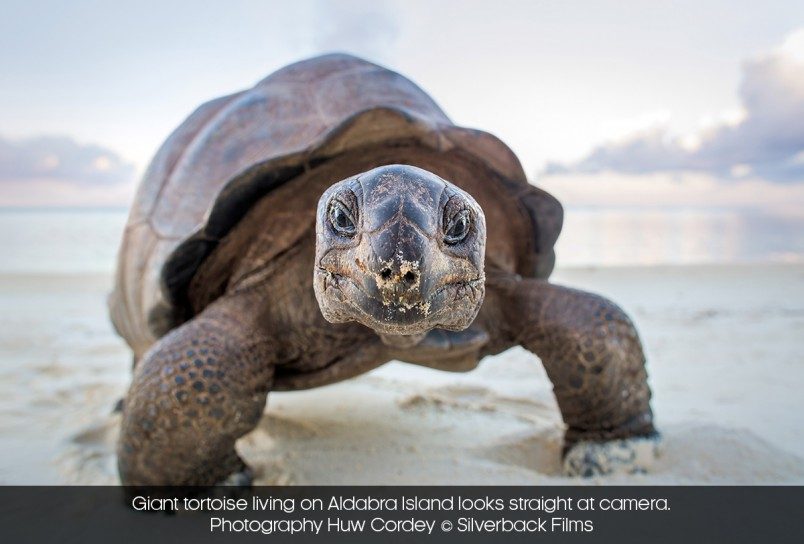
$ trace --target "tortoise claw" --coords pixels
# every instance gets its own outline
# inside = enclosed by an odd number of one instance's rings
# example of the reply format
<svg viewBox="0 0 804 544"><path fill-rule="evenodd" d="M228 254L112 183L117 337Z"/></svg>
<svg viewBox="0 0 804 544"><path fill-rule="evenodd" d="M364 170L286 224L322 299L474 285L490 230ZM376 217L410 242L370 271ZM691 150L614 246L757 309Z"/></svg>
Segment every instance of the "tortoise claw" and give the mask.
<svg viewBox="0 0 804 544"><path fill-rule="evenodd" d="M568 450L564 458L563 466L564 474L573 477L582 477L586 478L614 474L627 474L644 473L652 469L660 453L661 440L659 435L645 437L635 437L623 439L617 439L603 442L583 441L577 443Z"/></svg>
<svg viewBox="0 0 804 544"><path fill-rule="evenodd" d="M253 485L254 475L252 470L248 466L244 466L241 470L231 474L224 480L216 484L217 487L226 487L249 488Z"/></svg>

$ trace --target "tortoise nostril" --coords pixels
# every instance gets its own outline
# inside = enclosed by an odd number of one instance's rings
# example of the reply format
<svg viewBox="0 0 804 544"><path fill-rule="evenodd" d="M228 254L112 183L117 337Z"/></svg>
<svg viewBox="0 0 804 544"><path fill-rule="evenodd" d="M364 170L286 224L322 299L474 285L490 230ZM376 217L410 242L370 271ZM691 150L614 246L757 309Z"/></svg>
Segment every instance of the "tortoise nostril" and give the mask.
<svg viewBox="0 0 804 544"><path fill-rule="evenodd" d="M414 271L408 271L404 274L400 276L398 275L395 276L394 272L391 268L385 267L379 273L379 277L383 282L387 282L393 279L393 283L404 284L406 289L407 288L415 284L419 277L418 273Z"/></svg>

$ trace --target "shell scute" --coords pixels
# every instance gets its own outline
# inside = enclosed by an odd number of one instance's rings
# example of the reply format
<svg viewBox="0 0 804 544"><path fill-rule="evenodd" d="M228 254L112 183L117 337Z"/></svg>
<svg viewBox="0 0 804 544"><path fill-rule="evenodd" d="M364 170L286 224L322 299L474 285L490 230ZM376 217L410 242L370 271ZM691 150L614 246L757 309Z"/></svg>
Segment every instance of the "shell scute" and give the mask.
<svg viewBox="0 0 804 544"><path fill-rule="evenodd" d="M552 258L552 246L560 228L560 205L550 196L531 187L515 154L497 138L485 132L455 126L433 100L409 79L385 68L348 55L328 55L295 63L270 75L249 90L214 100L199 107L169 136L148 167L137 192L119 254L115 289L110 298L110 309L115 326L138 354L180 322L185 313L182 295L197 269L217 244L259 198L310 169L352 149L378 149L403 142L446 153L457 149L490 167L501 180L500 196L520 200L520 207L530 213L532 233L521 233L532 238L530 263L522 273L536 275L545 273L544 258Z"/></svg>

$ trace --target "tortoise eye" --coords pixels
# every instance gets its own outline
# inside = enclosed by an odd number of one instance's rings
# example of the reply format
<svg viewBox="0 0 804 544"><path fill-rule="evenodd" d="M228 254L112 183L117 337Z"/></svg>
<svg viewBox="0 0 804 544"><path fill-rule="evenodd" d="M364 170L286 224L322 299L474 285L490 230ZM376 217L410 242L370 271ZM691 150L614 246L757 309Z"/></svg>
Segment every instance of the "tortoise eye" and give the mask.
<svg viewBox="0 0 804 544"><path fill-rule="evenodd" d="M352 237L356 232L355 222L351 214L344 204L336 200L331 203L329 216L330 222L335 231L342 236Z"/></svg>
<svg viewBox="0 0 804 544"><path fill-rule="evenodd" d="M468 210L462 210L452 217L445 227L445 243L452 245L457 244L464 240L468 234L470 229L470 216Z"/></svg>

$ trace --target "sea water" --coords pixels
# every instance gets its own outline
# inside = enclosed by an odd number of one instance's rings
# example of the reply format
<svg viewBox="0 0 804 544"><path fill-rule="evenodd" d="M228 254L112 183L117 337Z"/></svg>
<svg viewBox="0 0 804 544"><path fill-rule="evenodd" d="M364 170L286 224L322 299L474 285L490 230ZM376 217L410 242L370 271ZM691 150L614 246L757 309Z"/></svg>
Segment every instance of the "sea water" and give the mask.
<svg viewBox="0 0 804 544"><path fill-rule="evenodd" d="M719 264L774 262L799 262L804 260L804 217L792 217L735 209L687 208L600 208L567 206L564 227L556 248L559 267L596 266ZM128 212L121 208L98 209L0 209L0 274L108 274L114 270L117 252Z"/></svg>

